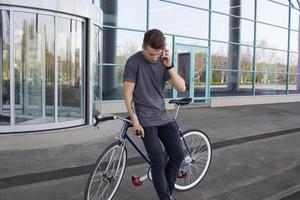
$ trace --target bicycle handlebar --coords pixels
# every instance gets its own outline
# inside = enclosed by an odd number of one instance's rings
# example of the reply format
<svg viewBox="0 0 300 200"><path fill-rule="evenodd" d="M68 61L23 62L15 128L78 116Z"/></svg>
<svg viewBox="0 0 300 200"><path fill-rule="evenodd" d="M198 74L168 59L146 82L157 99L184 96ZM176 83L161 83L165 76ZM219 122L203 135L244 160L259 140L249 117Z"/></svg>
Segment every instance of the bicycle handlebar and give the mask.
<svg viewBox="0 0 300 200"><path fill-rule="evenodd" d="M125 121L130 123L132 122L128 119L117 116L110 116L98 118L99 117L95 115L93 118L92 122L93 126L97 126L100 122L104 122L105 121L119 119L123 121Z"/></svg>
<svg viewBox="0 0 300 200"><path fill-rule="evenodd" d="M114 116L109 116L101 118L97 118L99 117L95 115L93 118L92 122L93 126L97 126L100 122L111 120L115 120L117 118Z"/></svg>

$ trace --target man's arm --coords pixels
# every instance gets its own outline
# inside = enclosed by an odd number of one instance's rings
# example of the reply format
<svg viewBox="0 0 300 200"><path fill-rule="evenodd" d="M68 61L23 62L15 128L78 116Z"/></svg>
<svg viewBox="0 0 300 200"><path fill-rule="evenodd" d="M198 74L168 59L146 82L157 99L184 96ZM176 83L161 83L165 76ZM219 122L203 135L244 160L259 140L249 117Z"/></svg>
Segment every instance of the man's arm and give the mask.
<svg viewBox="0 0 300 200"><path fill-rule="evenodd" d="M175 68L172 68L168 70L168 72L171 78L169 81L176 89L176 90L180 92L184 92L186 91L186 87L184 79L179 75L178 74L174 69ZM168 49L164 49L166 50L163 50L161 57L163 63L166 68L170 67L172 64L171 54L170 53Z"/></svg>
<svg viewBox="0 0 300 200"><path fill-rule="evenodd" d="M140 124L137 116L135 111L133 97L133 93L135 85L135 83L127 81L125 81L124 84L124 95L126 108L128 112L132 122L135 133L139 136L145 137L144 136L144 130L142 126Z"/></svg>
<svg viewBox="0 0 300 200"><path fill-rule="evenodd" d="M176 89L176 90L180 92L184 92L186 91L186 87L184 79L174 70L174 68L170 69L169 68L168 72L171 78L169 81Z"/></svg>

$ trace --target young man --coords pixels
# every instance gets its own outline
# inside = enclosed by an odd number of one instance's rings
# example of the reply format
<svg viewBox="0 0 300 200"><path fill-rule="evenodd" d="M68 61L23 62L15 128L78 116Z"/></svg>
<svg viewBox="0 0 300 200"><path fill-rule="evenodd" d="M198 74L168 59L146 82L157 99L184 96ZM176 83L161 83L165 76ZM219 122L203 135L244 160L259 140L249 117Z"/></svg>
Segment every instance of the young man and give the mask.
<svg viewBox="0 0 300 200"><path fill-rule="evenodd" d="M160 200L168 200L172 199L172 193L179 168L184 156L184 154L176 125L166 111L163 93L165 86L165 82L168 81L180 92L184 92L186 89L184 80L177 74L173 67L171 56L169 51L166 47L165 37L161 31L157 29L153 29L145 32L142 46L143 50L136 53L127 60L123 77L124 85L125 104L133 124L133 128L136 134L142 138L146 150L149 156L151 162L153 183ZM165 148L169 158L168 163L165 163L166 160L164 151L161 145L160 140Z"/></svg>

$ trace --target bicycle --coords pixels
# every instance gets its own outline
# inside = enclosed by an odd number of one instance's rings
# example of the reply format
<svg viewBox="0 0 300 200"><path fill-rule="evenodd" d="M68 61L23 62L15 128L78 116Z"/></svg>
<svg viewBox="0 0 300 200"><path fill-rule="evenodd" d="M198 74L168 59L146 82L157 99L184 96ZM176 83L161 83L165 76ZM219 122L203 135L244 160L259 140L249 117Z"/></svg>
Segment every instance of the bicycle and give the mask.
<svg viewBox="0 0 300 200"><path fill-rule="evenodd" d="M126 145L128 141L150 166L146 174L142 177L132 176L132 182L135 186L139 186L148 178L152 181L151 172L151 163L149 159L132 140L129 136L127 132L132 125L131 121L127 118L123 118L118 116L109 116L101 118L94 116L93 125L96 126L101 122L118 119L122 120L124 122L119 134L120 134L116 141L107 146L98 158L90 174L86 185L84 198L87 200L111 200L114 196L122 180L125 171L127 159L127 150ZM170 100L169 103L173 103L177 105L176 113L174 119L178 127L181 140L186 155L183 161L182 161L175 185L176 190L184 191L192 188L198 184L205 176L210 165L212 153L210 141L206 134L199 130L194 129L182 131L181 130L176 120L178 116L180 107L190 103L192 99L190 97L177 100Z"/></svg>

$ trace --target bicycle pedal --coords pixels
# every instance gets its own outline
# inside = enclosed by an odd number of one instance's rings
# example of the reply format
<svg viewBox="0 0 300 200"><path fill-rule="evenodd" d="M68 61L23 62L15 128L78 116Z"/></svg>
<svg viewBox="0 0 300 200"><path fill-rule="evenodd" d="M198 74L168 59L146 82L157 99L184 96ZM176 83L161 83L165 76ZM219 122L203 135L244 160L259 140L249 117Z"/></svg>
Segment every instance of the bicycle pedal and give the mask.
<svg viewBox="0 0 300 200"><path fill-rule="evenodd" d="M144 181L141 181L139 177L135 176L132 176L132 182L134 186L141 186L143 182Z"/></svg>
<svg viewBox="0 0 300 200"><path fill-rule="evenodd" d="M177 175L177 178L182 179L182 178L186 178L187 174L187 173L183 171L179 171Z"/></svg>

